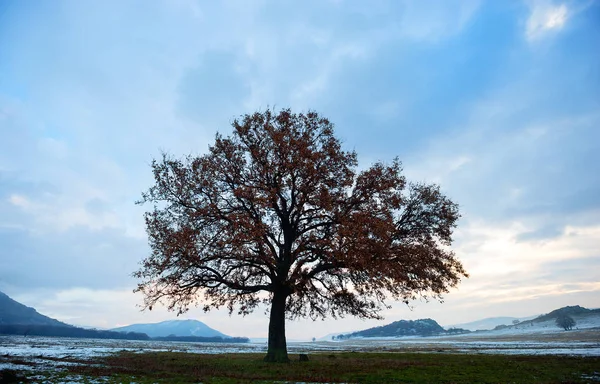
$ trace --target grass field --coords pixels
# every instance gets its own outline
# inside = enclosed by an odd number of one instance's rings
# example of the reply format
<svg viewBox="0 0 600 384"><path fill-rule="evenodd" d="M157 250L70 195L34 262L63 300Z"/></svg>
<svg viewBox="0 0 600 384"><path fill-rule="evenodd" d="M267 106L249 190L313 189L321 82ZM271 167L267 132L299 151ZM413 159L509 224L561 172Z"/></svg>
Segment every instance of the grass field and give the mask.
<svg viewBox="0 0 600 384"><path fill-rule="evenodd" d="M288 364L262 363L263 354L214 354L208 355L172 352L153 352L143 353L121 352L89 361L63 358L59 360L64 364L65 370L44 370L42 366L23 373L31 382L50 383L70 382L95 383L253 383L294 383L298 382L311 383L579 383L600 382L600 357L532 356L482 355L474 354L418 353L358 353L354 352L311 354L309 362L299 362L297 354L289 356L294 360Z"/></svg>

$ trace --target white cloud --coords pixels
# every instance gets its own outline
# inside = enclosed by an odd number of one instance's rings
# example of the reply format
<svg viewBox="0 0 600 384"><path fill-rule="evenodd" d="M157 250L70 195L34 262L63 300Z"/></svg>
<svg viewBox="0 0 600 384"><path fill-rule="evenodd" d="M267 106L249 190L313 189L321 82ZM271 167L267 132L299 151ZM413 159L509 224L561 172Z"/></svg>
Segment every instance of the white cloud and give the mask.
<svg viewBox="0 0 600 384"><path fill-rule="evenodd" d="M12 204L23 209L27 210L31 208L32 206L31 202L25 197L17 194L13 194L9 197L8 201Z"/></svg>
<svg viewBox="0 0 600 384"><path fill-rule="evenodd" d="M468 271L474 276L479 276L484 281L503 276L513 278L515 273L527 275L544 270L543 265L550 263L595 257L595 253L600 246L600 225L590 226L566 226L560 235L551 239L526 241L520 241L520 236L536 228L527 223L516 221L509 224L489 224L482 221L474 221L467 226L459 229L457 236L465 240L456 248L456 252L465 263Z"/></svg>
<svg viewBox="0 0 600 384"><path fill-rule="evenodd" d="M537 1L531 4L531 13L527 21L525 34L528 40L533 41L541 38L551 31L557 31L563 28L566 23L570 13L566 5L564 4L554 5L541 1Z"/></svg>
<svg viewBox="0 0 600 384"><path fill-rule="evenodd" d="M49 194L36 200L19 194L11 194L7 202L19 208L32 220L32 224L28 228L37 233L54 233L63 232L77 226L84 226L94 230L98 230L106 228L118 228L121 226L119 222L119 217L113 209L109 209L93 211L90 207L90 202L101 201L103 200L101 191L87 190L78 190L83 194L76 197L70 195L66 196L62 195L56 196Z"/></svg>

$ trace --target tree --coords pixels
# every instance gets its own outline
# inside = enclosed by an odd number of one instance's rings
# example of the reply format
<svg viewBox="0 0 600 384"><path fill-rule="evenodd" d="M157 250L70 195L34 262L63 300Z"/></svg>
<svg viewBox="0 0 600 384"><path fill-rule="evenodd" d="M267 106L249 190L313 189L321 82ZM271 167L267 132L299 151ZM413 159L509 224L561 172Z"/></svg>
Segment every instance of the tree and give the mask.
<svg viewBox="0 0 600 384"><path fill-rule="evenodd" d="M439 299L468 274L449 248L459 215L458 206L442 194L438 186L406 182L398 159L388 164L378 162L358 173L357 153L342 150L330 121L314 112L295 114L287 109L277 112L269 110L244 116L233 121L233 134L226 137L219 133L206 154L176 159L166 153L152 163L155 184L142 194L139 204L152 203L154 209L144 214L151 252L134 276L142 280L135 290L144 293L144 307L150 309L159 301L181 314L191 305L201 303L205 311L224 306L232 313L248 314L261 304L270 305L267 361L288 361L284 319L308 316L312 319L350 315L366 318L378 318L388 299L408 302L419 297Z"/></svg>
<svg viewBox="0 0 600 384"><path fill-rule="evenodd" d="M563 313L557 316L556 321L556 325L562 328L566 331L571 330L576 324L575 320L567 314Z"/></svg>

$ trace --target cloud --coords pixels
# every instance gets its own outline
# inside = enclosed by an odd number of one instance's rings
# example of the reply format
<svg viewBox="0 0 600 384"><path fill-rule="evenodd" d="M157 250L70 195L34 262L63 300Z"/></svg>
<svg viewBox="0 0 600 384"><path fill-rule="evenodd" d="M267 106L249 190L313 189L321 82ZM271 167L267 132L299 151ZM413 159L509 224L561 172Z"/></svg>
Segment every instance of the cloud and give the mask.
<svg viewBox="0 0 600 384"><path fill-rule="evenodd" d="M106 288L132 286L135 282L131 275L138 267L137 263L149 252L145 239L131 237L123 229L103 229L93 230L78 226L59 233L35 233L28 228L0 226L0 243L4 244L0 251L0 291L7 287L17 288L23 292L41 288L68 288L81 286L93 288Z"/></svg>
<svg viewBox="0 0 600 384"><path fill-rule="evenodd" d="M554 238L558 236L562 233L564 228L559 226L551 225L545 225L533 230L528 232L524 232L518 235L518 240L521 241L542 240L547 239Z"/></svg>
<svg viewBox="0 0 600 384"><path fill-rule="evenodd" d="M29 216L28 221L32 222L32 229L37 231L54 232L62 232L76 226L84 226L94 230L113 227L118 227L119 218L115 211L111 209L100 209L102 200L96 197L86 201L66 201L62 199L43 199L46 201L34 201L22 195L12 194L7 200L13 205L22 209L23 213Z"/></svg>
<svg viewBox="0 0 600 384"><path fill-rule="evenodd" d="M489 304L506 303L511 303L516 304L519 302L523 302L532 300L551 299L562 296L580 293L595 293L600 292L600 283L596 282L574 283L567 284L561 283L551 283L546 284L524 285L520 283L509 285L501 285L487 286L468 295L473 304L479 302L485 302Z"/></svg>
<svg viewBox="0 0 600 384"><path fill-rule="evenodd" d="M530 228L526 223L515 221L509 224L505 223L492 224L479 221L474 221L461 228L457 234L456 252L465 263L468 270L473 277L477 277L483 281L493 278L497 281L508 278L514 279L544 270L544 266L552 262L582 259L589 260L589 258L600 256L597 249L600 232L600 223L593 226L567 226L555 237L532 241L522 241L522 234L530 232ZM576 279L583 276L562 276L566 279ZM482 259L477 255L487 255ZM527 277L522 282L526 283Z"/></svg>
<svg viewBox="0 0 600 384"><path fill-rule="evenodd" d="M31 204L28 200L28 199L20 195L15 194L11 194L8 200L11 204L12 204L18 207L20 207L27 210L31 208Z"/></svg>
<svg viewBox="0 0 600 384"><path fill-rule="evenodd" d="M532 1L530 5L531 12L526 24L526 29L525 33L526 37L529 41L535 41L545 36L549 33L558 31L562 29L566 23L570 15L569 9L568 9L566 4L553 5L553 4L546 1Z"/></svg>
<svg viewBox="0 0 600 384"><path fill-rule="evenodd" d="M217 131L229 130L231 117L268 106L316 109L333 121L346 149L356 149L361 159L386 160L399 154L410 180L439 182L445 192L460 203L463 216L457 232L457 250L473 276L446 298L447 305L416 303L412 312L400 304L384 314L390 319L431 317L462 322L464 314L447 308L476 308L498 314L515 314L502 297L519 297L521 315L571 298L593 303L596 258L600 179L593 165L600 162L596 58L593 26L582 17L567 48L557 44L539 52L523 45L522 31L533 42L569 27L582 7L574 3L531 2L526 25L520 25L514 7L503 2L456 1L308 2L299 3L230 1L221 3L182 0L148 3L100 2L11 6L2 20L0 73L6 74L0 93L0 289L16 292L48 313L83 324L101 326L173 318L164 311L140 314L134 305L142 300L130 292L136 283L129 275L148 252L142 215L145 208L132 204L153 182L149 162L162 149L177 155L204 152ZM381 324L348 318L336 323L290 322L291 337L316 336L331 329L354 329ZM266 321L261 311L243 320L216 312L209 315L230 334L249 322L266 335ZM542 289L552 292L552 300L535 302ZM205 316L192 310L190 316Z"/></svg>
<svg viewBox="0 0 600 384"><path fill-rule="evenodd" d="M556 90L558 86L546 80L552 71L542 64L536 69L542 76L513 78L510 83L491 92L486 96L465 106L464 113L454 126L443 132L431 135L427 144L403 158L409 179L426 180L440 183L444 189L461 204L465 217L484 217L491 221L501 221L506 219L535 220L544 226L563 227L586 216L588 212L600 209L600 176L588 166L600 161L598 149L599 134L595 128L600 122L600 116L592 106L579 107L575 111L564 104L564 99ZM583 92L580 98L587 98Z"/></svg>

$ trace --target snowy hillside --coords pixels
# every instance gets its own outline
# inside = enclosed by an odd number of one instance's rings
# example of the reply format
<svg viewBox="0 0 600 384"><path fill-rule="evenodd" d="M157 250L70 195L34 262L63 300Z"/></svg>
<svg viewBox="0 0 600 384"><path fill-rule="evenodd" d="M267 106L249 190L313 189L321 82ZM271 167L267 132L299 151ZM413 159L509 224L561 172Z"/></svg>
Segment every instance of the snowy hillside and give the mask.
<svg viewBox="0 0 600 384"><path fill-rule="evenodd" d="M172 335L177 336L217 337L222 337L227 338L228 336L212 328L200 321L194 320L171 320L157 323L143 324L134 324L122 327L112 329L113 331L124 332L138 332L145 333L151 337L164 337Z"/></svg>
<svg viewBox="0 0 600 384"><path fill-rule="evenodd" d="M561 313L566 313L574 319L576 323L573 330L583 330L587 329L600 328L600 310L591 310L577 306L560 308L545 315L539 316L533 319L522 321L517 325L498 326L494 329L487 331L477 331L469 335L481 335L485 334L492 335L519 335L543 333L551 333L566 332L556 324L556 317Z"/></svg>
<svg viewBox="0 0 600 384"><path fill-rule="evenodd" d="M559 315L564 314L571 316L576 322L573 330L582 330L596 328L600 329L600 309L589 309L575 305L560 308L543 315L518 318L514 317L499 317L487 318L472 322L445 326L443 330L434 320L428 319L413 321L400 320L389 324L360 331L341 333L334 333L318 338L317 341L344 340L355 338L377 338L381 339L418 336L422 337L431 336L446 337L463 336L467 338L472 337L500 336L555 333L566 332L556 324L556 319ZM473 332L457 333L450 332L454 328L472 331ZM514 324L516 319L518 323Z"/></svg>
<svg viewBox="0 0 600 384"><path fill-rule="evenodd" d="M471 331L484 330L490 330L500 325L512 325L515 320L520 322L533 319L538 316L531 316L522 318L510 317L495 317L487 318L471 322L444 326L445 329L454 328L461 328L466 329Z"/></svg>

